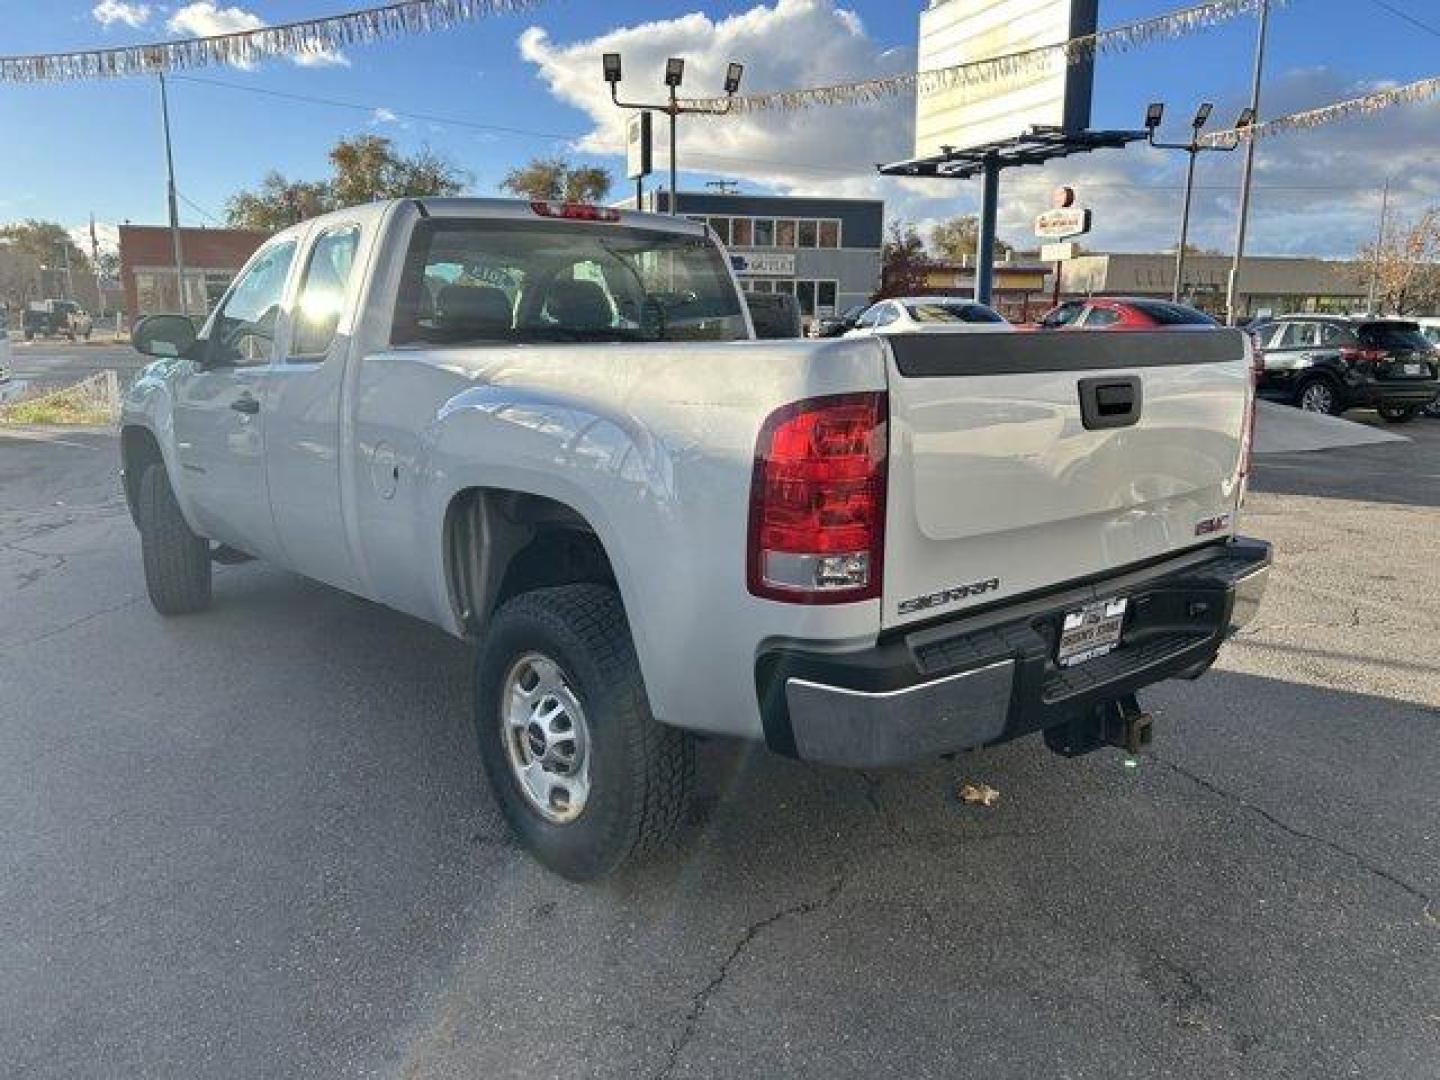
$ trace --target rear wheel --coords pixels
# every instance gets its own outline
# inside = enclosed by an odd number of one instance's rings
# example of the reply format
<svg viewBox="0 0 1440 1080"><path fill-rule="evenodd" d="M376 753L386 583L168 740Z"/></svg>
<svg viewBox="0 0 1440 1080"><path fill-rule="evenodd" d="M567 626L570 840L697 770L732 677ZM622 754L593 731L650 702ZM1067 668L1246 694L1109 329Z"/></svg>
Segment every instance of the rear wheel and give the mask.
<svg viewBox="0 0 1440 1080"><path fill-rule="evenodd" d="M190 614L204 610L211 601L212 579L209 542L191 532L181 513L163 464L155 462L146 468L140 479L137 511L147 592L155 610L164 615Z"/></svg>
<svg viewBox="0 0 1440 1080"><path fill-rule="evenodd" d="M1420 406L1387 406L1383 405L1378 407L1377 411L1381 418L1390 423L1406 423L1415 419L1420 413Z"/></svg>
<svg viewBox="0 0 1440 1080"><path fill-rule="evenodd" d="M622 606L612 587L582 584L537 590L508 601L495 616L480 648L477 664L475 719L483 763L503 815L528 851L547 868L573 881L603 877L625 862L664 849L680 827L694 778L693 737L657 722L651 714Z"/></svg>
<svg viewBox="0 0 1440 1080"><path fill-rule="evenodd" d="M1427 417L1436 418L1440 418L1440 398L1437 398L1423 408L1423 412Z"/></svg>
<svg viewBox="0 0 1440 1080"><path fill-rule="evenodd" d="M1302 383L1296 393L1296 405L1304 411L1316 412L1331 415L1337 415L1343 410L1340 395L1334 384L1325 378L1312 378Z"/></svg>

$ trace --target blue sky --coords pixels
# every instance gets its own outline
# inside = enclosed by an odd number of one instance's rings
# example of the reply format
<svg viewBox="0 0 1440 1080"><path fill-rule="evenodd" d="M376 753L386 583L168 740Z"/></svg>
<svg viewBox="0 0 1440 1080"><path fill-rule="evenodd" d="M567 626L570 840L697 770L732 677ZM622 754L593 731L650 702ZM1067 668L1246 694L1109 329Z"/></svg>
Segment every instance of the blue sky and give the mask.
<svg viewBox="0 0 1440 1080"><path fill-rule="evenodd" d="M674 49L691 56L693 88L713 80L726 41L746 49L750 90L852 78L911 62L922 0L768 0L767 4L690 0L561 1L444 32L348 49L342 65L305 66L275 59L250 70L210 67L171 84L178 175L187 225L222 215L226 197L275 168L298 178L323 175L327 148L339 137L376 130L409 149L428 144L471 173L475 193L490 194L506 169L537 154L563 153L619 168L618 158L599 152L614 144L601 84L591 58L597 37L622 44L628 57L626 89L658 87L658 73L639 66ZM76 224L93 212L104 222L164 220L163 162L154 79L118 79L82 83L0 86L0 220L36 216ZM1379 185L1393 172L1400 213L1415 213L1440 199L1435 154L1440 138L1440 111L1432 101L1370 120L1268 141L1261 154L1254 249L1346 255L1372 231ZM909 101L813 112L770 124L700 121L726 130L683 129L681 161L710 149L709 172L685 174L690 183L737 174L747 187L885 195L892 214L926 222L974 208L973 184L904 185L876 180L863 168L908 140ZM1293 0L1276 11L1267 75L1268 113L1318 105L1388 80L1402 82L1440 73L1440 37L1385 9L1387 5L1440 27L1435 0ZM1149 99L1166 100L1178 121L1202 98L1217 102L1217 117L1234 115L1248 84L1255 21L1245 18L1186 38L1100 59L1093 122L1098 126L1134 126ZM1075 183L1096 211L1095 247L1145 249L1172 243L1181 161L1151 152L1125 150L1012 174L1003 192L1002 224L1017 233L1056 182ZM3 52L22 53L161 39L182 3L151 4L144 26L97 20L94 0L2 1ZM1195 236L1203 244L1226 245L1237 155L1213 155L1202 164ZM239 0L238 8L273 23L348 9L358 0ZM513 130L482 130L265 96L254 90L317 97ZM1101 26L1110 26L1178 7L1182 0L1101 0Z"/></svg>

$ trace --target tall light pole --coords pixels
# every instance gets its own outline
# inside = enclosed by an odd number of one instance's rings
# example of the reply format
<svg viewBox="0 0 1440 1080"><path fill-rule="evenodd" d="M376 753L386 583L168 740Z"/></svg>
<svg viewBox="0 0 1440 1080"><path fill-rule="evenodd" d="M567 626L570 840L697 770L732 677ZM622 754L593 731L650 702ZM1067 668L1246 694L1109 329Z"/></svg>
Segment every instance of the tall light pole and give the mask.
<svg viewBox="0 0 1440 1080"><path fill-rule="evenodd" d="M618 96L618 88L622 75L622 62L620 53L604 53L602 59L604 80L609 84L612 100L616 106L625 109L652 110L666 113L669 118L669 160L670 178L669 211L673 216L678 213L677 116L684 114L724 115L731 110L734 95L739 90L744 68L742 64L733 62L728 64L724 85L726 100L724 107L717 108L681 105L677 92L683 81L685 60L673 57L666 61L664 81L668 91L668 102L655 104L621 101Z"/></svg>
<svg viewBox="0 0 1440 1080"><path fill-rule="evenodd" d="M173 254L176 272L177 291L181 313L189 316L185 285L185 276L178 210L166 78L162 70L159 77L168 184L168 208Z"/></svg>
<svg viewBox="0 0 1440 1080"><path fill-rule="evenodd" d="M1180 230L1176 253L1172 301L1179 303L1183 290L1183 278L1197 158L1200 153L1212 151L1231 152L1238 148L1240 138L1236 135L1224 143L1201 142L1201 132L1213 110L1213 105L1206 101L1199 106L1192 120L1190 140L1184 143L1163 143L1154 138L1163 118L1164 103L1156 102L1148 107L1145 120L1149 145L1158 149L1179 150L1186 152L1188 157ZM1253 122L1253 112L1248 107L1241 112L1236 124L1236 130L1250 126Z"/></svg>
<svg viewBox="0 0 1440 1080"><path fill-rule="evenodd" d="M1377 237L1367 298L1367 315L1378 315L1377 308L1380 270L1388 216L1389 180L1388 175L1384 181Z"/></svg>
<svg viewBox="0 0 1440 1080"><path fill-rule="evenodd" d="M1245 245L1254 163L1256 138L1253 133L1246 141L1246 149L1243 162L1239 208L1234 250L1228 281L1226 307L1227 323L1232 326L1238 324L1238 281ZM1269 0L1260 0L1259 21L1250 101L1249 106L1253 124L1260 116L1260 98L1269 15Z"/></svg>

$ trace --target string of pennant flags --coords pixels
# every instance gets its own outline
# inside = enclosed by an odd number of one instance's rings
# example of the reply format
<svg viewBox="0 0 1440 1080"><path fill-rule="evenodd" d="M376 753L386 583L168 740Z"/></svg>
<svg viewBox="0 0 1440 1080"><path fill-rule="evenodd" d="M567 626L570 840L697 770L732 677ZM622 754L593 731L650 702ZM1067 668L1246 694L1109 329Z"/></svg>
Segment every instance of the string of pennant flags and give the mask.
<svg viewBox="0 0 1440 1080"><path fill-rule="evenodd" d="M403 0L333 15L217 35L114 47L30 55L0 55L0 82L45 82L118 77L187 70L223 64L247 65L270 58L325 54L346 47L444 29L491 16L530 10L545 0Z"/></svg>
<svg viewBox="0 0 1440 1080"><path fill-rule="evenodd" d="M1210 0L1204 3L1052 44L941 68L815 87L754 93L725 98L690 99L682 103L687 107L732 115L771 111L794 111L813 107L863 104L916 92L926 95L959 89L982 88L1023 75L1041 74L1061 66L1073 66L1093 60L1097 55L1126 52L1155 41L1176 39L1226 22L1258 9L1263 0ZM1272 7L1286 0L1271 0Z"/></svg>
<svg viewBox="0 0 1440 1080"><path fill-rule="evenodd" d="M1336 102L1320 107L1281 116L1252 126L1213 132L1203 137L1201 143L1209 145L1223 144L1237 139L1260 138L1313 128L1358 116L1367 116L1398 105L1417 103L1440 96L1440 77L1429 77L1411 83Z"/></svg>

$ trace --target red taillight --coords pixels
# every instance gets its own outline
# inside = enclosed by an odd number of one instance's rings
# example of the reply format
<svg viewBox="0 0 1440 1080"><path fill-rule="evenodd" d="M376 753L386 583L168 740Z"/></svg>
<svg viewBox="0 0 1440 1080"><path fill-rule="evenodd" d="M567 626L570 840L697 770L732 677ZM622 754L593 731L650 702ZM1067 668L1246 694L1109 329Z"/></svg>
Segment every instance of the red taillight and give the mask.
<svg viewBox="0 0 1440 1080"><path fill-rule="evenodd" d="M1385 361L1388 354L1383 348L1348 346L1343 346L1340 351L1343 359L1354 361L1377 362Z"/></svg>
<svg viewBox="0 0 1440 1080"><path fill-rule="evenodd" d="M589 204L570 202L549 202L541 200L535 200L530 203L531 210L538 215L545 217L598 222L619 222L620 214L616 209Z"/></svg>
<svg viewBox="0 0 1440 1080"><path fill-rule="evenodd" d="M887 458L887 398L883 392L813 398L780 408L762 426L756 449L751 495L747 565L748 589L755 596L799 604L839 603L877 598L881 594Z"/></svg>

